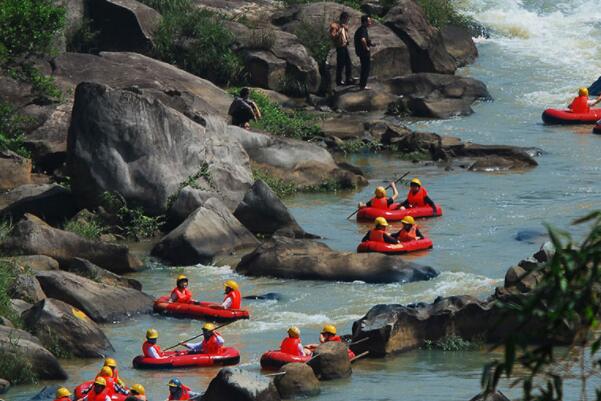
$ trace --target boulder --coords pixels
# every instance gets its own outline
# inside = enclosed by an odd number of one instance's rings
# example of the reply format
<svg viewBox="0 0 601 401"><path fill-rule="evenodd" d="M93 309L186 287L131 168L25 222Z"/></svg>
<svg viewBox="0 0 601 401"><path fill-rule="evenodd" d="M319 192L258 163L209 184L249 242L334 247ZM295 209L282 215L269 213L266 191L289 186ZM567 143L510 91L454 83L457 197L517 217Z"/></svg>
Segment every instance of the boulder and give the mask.
<svg viewBox="0 0 601 401"><path fill-rule="evenodd" d="M32 165L31 160L24 158L9 150L0 151L0 191L7 191L22 185L30 184L32 180L31 174L32 170Z"/></svg>
<svg viewBox="0 0 601 401"><path fill-rule="evenodd" d="M31 273L27 272L22 272L17 274L11 285L7 290L8 297L15 299L19 299L31 304L35 303L46 298L46 297L39 283Z"/></svg>
<svg viewBox="0 0 601 401"><path fill-rule="evenodd" d="M119 287L99 283L71 273L62 271L48 271L46 272L39 272L36 276L47 296L67 303L83 311L93 320L98 323L107 323L128 318L135 314L151 313L153 306L153 298L140 291L129 288Z"/></svg>
<svg viewBox="0 0 601 401"><path fill-rule="evenodd" d="M456 64L454 59L447 51L440 31L430 24L421 6L415 0L399 0L388 12L384 18L383 23L395 32L398 36L405 43L409 50L411 55L411 67L413 72L432 72L446 74L453 74L456 69Z"/></svg>
<svg viewBox="0 0 601 401"><path fill-rule="evenodd" d="M312 280L353 281L357 280L370 283L405 282L428 280L439 275L433 268L403 261L402 257L379 254L367 254L345 253L334 251L324 244L316 241L274 237L273 239L262 244L250 254L244 256L236 268L237 272L250 276L269 276L273 277Z"/></svg>
<svg viewBox="0 0 601 401"><path fill-rule="evenodd" d="M23 255L44 255L58 260L61 264L66 263L75 258L84 258L115 273L119 274L136 271L143 267L142 261L130 253L128 247L124 245L112 244L84 239L73 233L53 228L35 216L27 214L23 220L16 224L9 237L0 244L0 248L5 254L14 256Z"/></svg>
<svg viewBox="0 0 601 401"><path fill-rule="evenodd" d="M471 32L466 28L454 25L447 25L440 30L442 37L444 46L447 51L453 58L457 67L462 67L474 62L478 56L478 50L472 38Z"/></svg>
<svg viewBox="0 0 601 401"><path fill-rule="evenodd" d="M20 256L10 257L2 259L14 264L18 267L23 270L32 270L36 272L40 271L57 270L59 269L59 263L54 259L50 257L42 255L30 255L26 256Z"/></svg>
<svg viewBox="0 0 601 401"><path fill-rule="evenodd" d="M316 376L311 367L304 363L288 363L281 368L279 372L285 374L274 377L274 383L282 399L289 399L318 396L321 390L319 381Z"/></svg>
<svg viewBox="0 0 601 401"><path fill-rule="evenodd" d="M10 382L9 381L4 379L0 379L0 394L4 394L5 393L9 390L10 386Z"/></svg>
<svg viewBox="0 0 601 401"><path fill-rule="evenodd" d="M84 358L97 358L115 350L101 328L82 311L59 300L49 298L39 302L27 311L23 313L22 318L26 328L39 339L47 348L60 350L66 354Z"/></svg>
<svg viewBox="0 0 601 401"><path fill-rule="evenodd" d="M63 369L56 357L41 345L37 339L25 331L4 326L0 326L0 356L2 359L13 358L28 367L37 378L47 380L67 380L67 374ZM12 377L7 377L8 380L12 380Z"/></svg>
<svg viewBox="0 0 601 401"><path fill-rule="evenodd" d="M167 212L170 200L182 186L191 181L213 188L215 194L233 209L238 204L252 183L249 161L244 149L235 141L229 140L225 131L216 131L198 124L175 110L166 106L159 100L127 90L115 90L103 85L91 83L82 83L77 87L68 144L68 167L72 180L71 186L75 195L87 205L95 206L101 193L107 191L120 193L129 204L139 205L150 215L160 215Z"/></svg>
<svg viewBox="0 0 601 401"><path fill-rule="evenodd" d="M7 193L0 195L0 202L3 206L0 210L0 218L9 219L13 221L17 221L23 217L26 213L34 214L50 224L55 225L60 224L74 216L77 212L76 202L69 190L57 184L47 184L45 185L25 185L18 187Z"/></svg>
<svg viewBox="0 0 601 401"><path fill-rule="evenodd" d="M378 83L370 84L370 90L362 90L357 87L346 87L341 90L336 90L330 98L331 105L334 109L345 112L359 112L386 111L391 103L395 102L399 97L384 90Z"/></svg>
<svg viewBox="0 0 601 401"><path fill-rule="evenodd" d="M105 284L111 286L119 286L138 290L142 290L142 284L137 280L120 276L100 267L85 259L79 258L74 258L61 265L61 270L67 271L89 279L99 283Z"/></svg>
<svg viewBox="0 0 601 401"><path fill-rule="evenodd" d="M100 32L98 39L101 50L122 51L132 51L147 52L151 50L153 45L152 38L161 21L161 15L155 10L135 0L97 0L90 3L89 10L90 18L93 22L93 28Z"/></svg>
<svg viewBox="0 0 601 401"><path fill-rule="evenodd" d="M0 316L0 325L9 327L14 328L14 324L7 318L3 316Z"/></svg>
<svg viewBox="0 0 601 401"><path fill-rule="evenodd" d="M220 401L224 400L233 401L279 401L280 397L276 388L272 381L266 377L253 372L243 370L240 368L231 368L227 367L220 370L218 374L210 383L205 393L202 398L202 401Z"/></svg>
<svg viewBox="0 0 601 401"><path fill-rule="evenodd" d="M17 316L21 316L22 313L26 311L33 306L32 305L32 304L20 299L12 299L10 300L11 304L10 306L12 310Z"/></svg>
<svg viewBox="0 0 601 401"><path fill-rule="evenodd" d="M211 189L194 188L187 185L178 192L167 214L167 228L172 229L178 226L186 220L193 212L206 203L211 198L215 196Z"/></svg>
<svg viewBox="0 0 601 401"><path fill-rule="evenodd" d="M348 354L348 346L341 342L328 342L319 345L315 351L315 354L320 355L309 363L319 380L331 380L345 378L351 376L352 372L351 363Z"/></svg>
<svg viewBox="0 0 601 401"><path fill-rule="evenodd" d="M168 263L175 265L194 265L200 263L206 264L211 262L216 255L228 253L243 248L255 246L259 243L251 232L244 227L218 199L212 198L193 213L179 226L163 238L152 250L152 255L160 258Z"/></svg>
<svg viewBox="0 0 601 401"><path fill-rule="evenodd" d="M469 400L472 401L510 401L502 392L497 390L492 394L487 395L486 397L482 394L480 394Z"/></svg>
<svg viewBox="0 0 601 401"><path fill-rule="evenodd" d="M234 216L249 230L253 233L270 236L277 232L283 235L288 234L293 237L298 238L305 238L307 234L298 224L286 207L266 183L261 180L256 180L251 188L234 212Z"/></svg>

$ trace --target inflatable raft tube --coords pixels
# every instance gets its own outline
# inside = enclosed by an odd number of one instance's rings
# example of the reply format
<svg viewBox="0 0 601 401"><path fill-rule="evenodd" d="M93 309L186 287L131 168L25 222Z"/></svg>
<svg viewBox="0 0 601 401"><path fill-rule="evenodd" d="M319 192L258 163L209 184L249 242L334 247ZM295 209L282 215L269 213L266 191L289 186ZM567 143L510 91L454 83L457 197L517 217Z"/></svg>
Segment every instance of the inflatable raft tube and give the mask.
<svg viewBox="0 0 601 401"><path fill-rule="evenodd" d="M365 241L358 245L357 253L374 252L389 254L400 254L433 248L433 242L428 237L423 239L406 242L403 242L399 244L389 244L384 242L370 241Z"/></svg>
<svg viewBox="0 0 601 401"><path fill-rule="evenodd" d="M542 119L545 124L594 124L601 119L601 108L592 108L589 113L575 113L568 109L564 110L554 109L548 109L543 112Z"/></svg>
<svg viewBox="0 0 601 401"><path fill-rule="evenodd" d="M83 383L76 387L74 391L75 399L77 400L83 398L91 388L93 385L93 381L88 381ZM127 395L125 395L117 393L110 394L111 400L118 401L124 401L127 397Z"/></svg>
<svg viewBox="0 0 601 401"><path fill-rule="evenodd" d="M157 358L148 358L140 355L134 358L132 364L135 369L169 369L178 368L201 367L222 366L235 365L239 363L240 357L238 350L230 347L224 347L219 354L191 354L186 351L182 352L170 351L165 352L165 358L155 359Z"/></svg>
<svg viewBox="0 0 601 401"><path fill-rule="evenodd" d="M278 350L272 350L264 353L261 358L260 363L262 368L266 370L279 370L283 366L288 363L305 363L311 360L312 356L306 356L300 357L285 353ZM355 357L354 352L349 349L348 352L349 360Z"/></svg>
<svg viewBox="0 0 601 401"><path fill-rule="evenodd" d="M172 303L169 302L169 296L164 296L157 299L154 303L154 312L176 317L203 319L207 319L215 321L229 321L241 319L249 319L249 314L248 310L242 309L223 309L220 304L208 302L199 302L198 304Z"/></svg>
<svg viewBox="0 0 601 401"><path fill-rule="evenodd" d="M436 214L434 214L432 208L429 206L410 208L402 210L397 209L400 205L395 203L389 206L391 207L387 210L370 207L365 207L360 209L357 214L357 220L367 220L372 221L378 217L384 217L388 221L399 221L407 216L411 216L415 218L433 217L442 215L442 210L440 206L436 204Z"/></svg>

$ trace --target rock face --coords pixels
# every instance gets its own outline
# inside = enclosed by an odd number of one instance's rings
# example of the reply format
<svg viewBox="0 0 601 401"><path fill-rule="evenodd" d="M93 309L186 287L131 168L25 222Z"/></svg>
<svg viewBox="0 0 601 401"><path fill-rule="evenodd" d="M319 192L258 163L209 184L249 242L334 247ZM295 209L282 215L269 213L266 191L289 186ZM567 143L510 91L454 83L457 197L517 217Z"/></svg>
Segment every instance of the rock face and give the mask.
<svg viewBox="0 0 601 401"><path fill-rule="evenodd" d="M178 227L162 239L152 250L152 255L160 258L171 264L178 265L194 265L200 263L210 263L216 255L236 250L241 248L255 246L259 243L254 236L238 221L220 201L215 198L211 198L201 207L194 212Z"/></svg>
<svg viewBox="0 0 601 401"><path fill-rule="evenodd" d="M465 28L453 25L447 25L441 29L441 32L444 45L447 51L454 59L457 67L461 67L473 63L478 56L478 51L472 38L471 32Z"/></svg>
<svg viewBox="0 0 601 401"><path fill-rule="evenodd" d="M331 380L349 377L352 373L352 370L350 360L348 356L348 348L346 344L339 342L328 342L318 346L315 352L319 356L311 361L310 364L319 380Z"/></svg>
<svg viewBox="0 0 601 401"><path fill-rule="evenodd" d="M98 266L85 259L79 258L74 258L61 266L62 270L71 272L80 276L88 278L96 282L112 286L119 286L138 290L142 290L142 284L137 280L120 276Z"/></svg>
<svg viewBox="0 0 601 401"><path fill-rule="evenodd" d="M14 255L43 255L51 257L62 263L66 263L75 258L84 258L115 273L123 273L132 272L140 269L144 266L141 261L129 252L127 246L87 240L73 233L53 228L33 215L27 215L14 228L9 238L0 244L0 248L7 254Z"/></svg>
<svg viewBox="0 0 601 401"><path fill-rule="evenodd" d="M32 181L31 177L32 167L31 160L22 157L10 151L2 151L0 154L0 191L6 191L22 185L30 184Z"/></svg>
<svg viewBox="0 0 601 401"><path fill-rule="evenodd" d="M5 258L8 261L15 264L18 267L23 270L30 269L37 272L39 271L58 270L59 268L59 263L54 259L47 256L39 255L31 255L27 256L20 256Z"/></svg>
<svg viewBox="0 0 601 401"><path fill-rule="evenodd" d="M38 337L42 343L49 347L55 346L76 357L91 358L101 357L107 352L114 351L113 347L99 326L94 322L82 311L61 301L54 299L46 299L36 304L21 316L28 330Z"/></svg>
<svg viewBox="0 0 601 401"><path fill-rule="evenodd" d="M16 276L14 281L7 291L8 295L13 299L19 299L31 304L42 300L46 297L40 285L32 274L22 272Z"/></svg>
<svg viewBox="0 0 601 401"><path fill-rule="evenodd" d="M128 203L140 205L151 215L160 215L167 211L170 198L177 194L182 185L190 180L197 181L206 187L218 186L219 190L214 189L216 196L235 207L245 194L252 182L248 157L238 143L222 139L225 132L217 132L198 124L155 99L125 90L114 90L106 86L84 82L76 90L68 147L69 158L68 162L74 193L88 204L94 205L102 191L113 191L122 194Z"/></svg>
<svg viewBox="0 0 601 401"><path fill-rule="evenodd" d="M290 363L283 366L280 370L280 372L285 372L285 375L275 376L274 381L275 385L282 399L291 399L299 397L310 397L318 395L320 392L320 384L311 367L304 363Z"/></svg>
<svg viewBox="0 0 601 401"><path fill-rule="evenodd" d="M85 312L91 319L98 323L106 323L127 318L135 314L152 312L153 299L145 293L129 288L111 286L95 282L68 272L58 271L39 272L36 276L48 298L55 298L78 308Z"/></svg>
<svg viewBox="0 0 601 401"><path fill-rule="evenodd" d="M48 350L43 347L35 337L24 331L4 326L0 326L0 354L4 354L4 359L8 355L12 355L18 360L29 365L33 373L41 379L54 380L67 380L67 374L63 369L57 359Z"/></svg>
<svg viewBox="0 0 601 401"><path fill-rule="evenodd" d="M202 398L203 401L219 401L223 400L242 401L279 401L280 397L276 388L272 381L263 376L237 368L223 368L211 382Z"/></svg>
<svg viewBox="0 0 601 401"><path fill-rule="evenodd" d="M0 217L14 221L18 221L24 214L29 213L34 214L50 224L59 224L72 217L77 213L75 201L68 190L57 184L47 184L45 185L24 185L14 189L8 193L0 195L0 202L4 205L0 210Z"/></svg>
<svg viewBox="0 0 601 401"><path fill-rule="evenodd" d="M303 238L308 235L298 224L286 207L268 185L261 180L256 180L252 187L238 206L234 213L234 215L244 226L254 234L269 235L276 233L297 238Z"/></svg>
<svg viewBox="0 0 601 401"><path fill-rule="evenodd" d="M453 58L446 50L442 36L438 30L429 24L422 8L414 0L400 0L394 7L389 10L383 21L385 25L392 29L404 42L410 50L411 58L411 66L413 72L432 72L446 74L453 74L456 68L456 64Z"/></svg>
<svg viewBox="0 0 601 401"><path fill-rule="evenodd" d="M387 110L390 104L394 103L399 97L384 90L380 90L379 85L370 84L370 90L361 90L357 87L348 87L341 90L336 90L333 96L330 97L330 101L333 108L345 112L358 112L362 111L367 112Z"/></svg>
<svg viewBox="0 0 601 401"><path fill-rule="evenodd" d="M274 277L313 280L353 281L358 280L371 283L398 282L408 282L428 280L439 275L433 268L403 261L401 257L378 254L365 254L343 253L334 251L324 244L308 240L299 240L279 237L275 237L263 244L250 254L244 256L236 268L237 272L251 276L270 276Z"/></svg>

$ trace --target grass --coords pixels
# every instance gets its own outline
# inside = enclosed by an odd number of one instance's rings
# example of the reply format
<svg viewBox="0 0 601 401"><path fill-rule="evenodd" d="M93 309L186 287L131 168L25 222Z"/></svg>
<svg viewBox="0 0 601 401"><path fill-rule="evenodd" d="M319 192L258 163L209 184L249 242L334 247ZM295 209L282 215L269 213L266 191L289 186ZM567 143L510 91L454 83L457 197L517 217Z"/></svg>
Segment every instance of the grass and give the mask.
<svg viewBox="0 0 601 401"><path fill-rule="evenodd" d="M64 230L72 232L86 239L95 240L99 239L102 234L106 233L110 228L103 224L97 216L91 214L91 216L87 216L84 218L77 216L66 222L64 226Z"/></svg>
<svg viewBox="0 0 601 401"><path fill-rule="evenodd" d="M265 182L276 194L280 199L286 198L296 194L300 190L294 182L286 180L276 177L270 173L266 170L261 169L257 168L252 168L253 176L255 180L261 180Z"/></svg>
<svg viewBox="0 0 601 401"><path fill-rule="evenodd" d="M352 139L343 141L341 145L336 149L346 154L357 153L364 151L377 151L381 148L381 144L375 141L365 141L361 139Z"/></svg>
<svg viewBox="0 0 601 401"><path fill-rule="evenodd" d="M123 197L116 193L110 192L105 192L101 195L100 204L111 215L118 220L117 228L120 232L119 234L124 235L128 238L135 240L139 240L154 237L160 233L160 228L163 224L164 216L157 216L155 217L146 215L141 207L129 207Z"/></svg>
<svg viewBox="0 0 601 401"><path fill-rule="evenodd" d="M17 274L21 274L21 273L15 263L4 260L0 260L0 316L4 316L8 319L17 327L21 326L20 316L16 313L12 307L9 291L15 281ZM0 377L4 377L0 373Z"/></svg>
<svg viewBox="0 0 601 401"><path fill-rule="evenodd" d="M476 21L470 17L460 14L451 0L416 0L418 4L420 4L423 9L428 20L432 25L440 29L448 25L455 25L470 29L477 25Z"/></svg>
<svg viewBox="0 0 601 401"><path fill-rule="evenodd" d="M438 350L455 352L460 351L464 351L475 350L480 349L480 343L466 340L458 336L454 335L450 335L437 340L438 341L425 340L423 348L429 350Z"/></svg>
<svg viewBox="0 0 601 401"><path fill-rule="evenodd" d="M29 119L20 115L10 104L0 101L0 149L12 151L21 156L26 158L30 157L30 152L24 147L24 128L29 121Z"/></svg>

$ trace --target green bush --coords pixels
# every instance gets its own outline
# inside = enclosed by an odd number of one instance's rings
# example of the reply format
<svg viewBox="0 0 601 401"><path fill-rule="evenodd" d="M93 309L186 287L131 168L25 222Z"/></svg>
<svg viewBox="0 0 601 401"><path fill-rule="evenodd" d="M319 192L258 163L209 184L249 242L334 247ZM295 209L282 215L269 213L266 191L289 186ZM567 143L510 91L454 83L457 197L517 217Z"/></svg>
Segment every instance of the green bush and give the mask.
<svg viewBox="0 0 601 401"><path fill-rule="evenodd" d="M451 0L417 0L417 2L423 8L427 18L432 25L440 29L448 25L455 25L464 27L470 29L476 24L474 20L467 16L460 14Z"/></svg>
<svg viewBox="0 0 601 401"><path fill-rule="evenodd" d="M22 351L18 347L18 339L12 339L9 347L13 349L6 350L4 349L0 350L0 376L9 380L12 385L37 383L38 379L29 360L24 356Z"/></svg>
<svg viewBox="0 0 601 401"><path fill-rule="evenodd" d="M12 262L4 260L0 260L0 316L4 316L17 326L20 326L20 316L12 309L11 300L9 294L9 290L13 284L17 276L20 272L15 264ZM7 377L1 375L1 368L0 371L0 377Z"/></svg>
<svg viewBox="0 0 601 401"><path fill-rule="evenodd" d="M153 237L160 233L160 228L163 224L164 216L151 217L145 214L142 208L138 207L130 208L127 204L123 197L116 193L110 192L106 192L101 195L100 204L105 210L117 223L112 225L121 232L117 234L124 235L131 239L138 240Z"/></svg>
<svg viewBox="0 0 601 401"><path fill-rule="evenodd" d="M332 43L328 31L324 26L327 26L327 22L321 23L313 21L308 21L302 20L294 32L300 42L305 46L312 57L316 60L318 64L323 65L326 63L329 53L332 48Z"/></svg>
<svg viewBox="0 0 601 401"><path fill-rule="evenodd" d="M377 151L381 148L381 144L375 141L365 141L361 139L351 139L347 140L344 140L340 146L336 149L346 154L353 153L357 153L365 150L372 151Z"/></svg>
<svg viewBox="0 0 601 401"><path fill-rule="evenodd" d="M298 187L294 182L281 179L272 175L269 171L257 168L252 168L253 176L255 180L261 180L265 182L276 194L280 199L292 196L298 192Z"/></svg>
<svg viewBox="0 0 601 401"><path fill-rule="evenodd" d="M76 217L68 221L64 226L64 230L72 232L84 238L94 240L99 239L101 235L107 232L109 228L101 222L97 216L90 216L90 218L80 218Z"/></svg>
<svg viewBox="0 0 601 401"><path fill-rule="evenodd" d="M29 120L16 112L10 104L0 101L0 150L10 150L24 157L28 157L31 155L24 145L24 128Z"/></svg>

